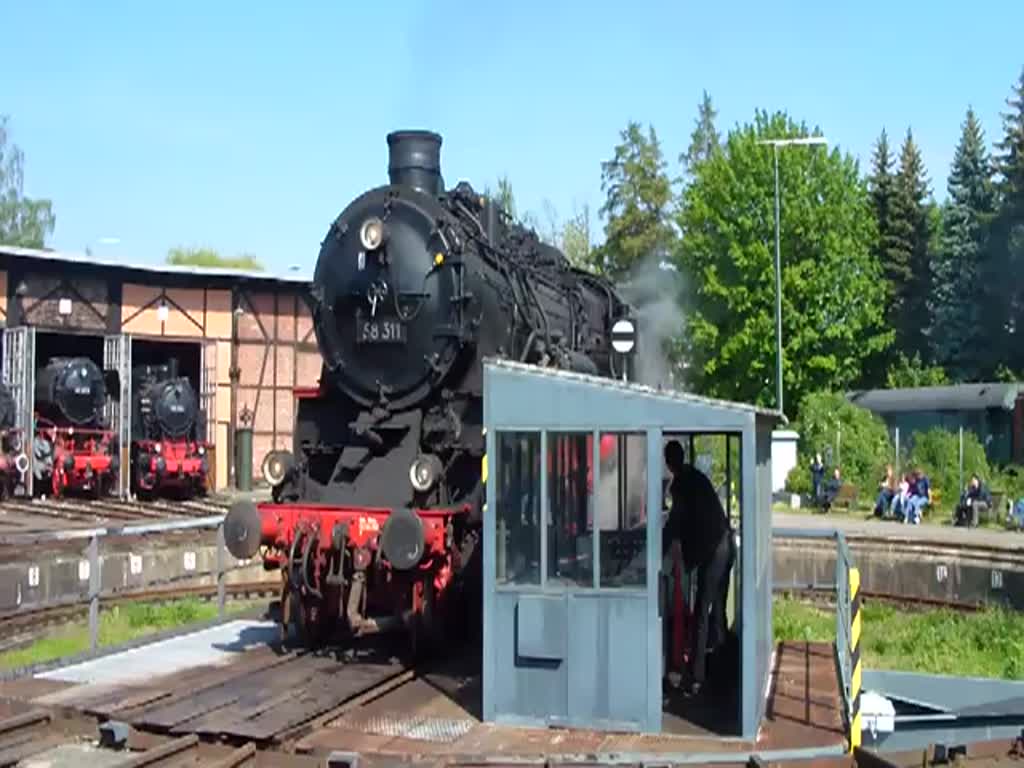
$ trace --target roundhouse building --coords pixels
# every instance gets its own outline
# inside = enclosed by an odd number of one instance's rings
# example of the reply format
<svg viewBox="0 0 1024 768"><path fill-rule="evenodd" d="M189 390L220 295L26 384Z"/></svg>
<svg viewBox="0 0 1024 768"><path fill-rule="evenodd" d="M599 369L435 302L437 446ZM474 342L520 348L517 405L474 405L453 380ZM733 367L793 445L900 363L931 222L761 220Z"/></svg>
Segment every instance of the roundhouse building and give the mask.
<svg viewBox="0 0 1024 768"><path fill-rule="evenodd" d="M122 338L121 348L130 344L132 365L154 364L175 356L182 374L190 378L207 413L209 440L213 443L209 481L218 491L234 485L234 437L237 427L250 426L253 432L253 478L258 479L262 459L273 448L292 448L295 385L316 385L322 365L307 301L308 274L283 275L230 269L131 264L80 255L0 245L0 322L4 329L34 328L34 367L43 366L49 357L69 354L89 356L101 365L112 338ZM5 357L13 353L5 334Z"/></svg>

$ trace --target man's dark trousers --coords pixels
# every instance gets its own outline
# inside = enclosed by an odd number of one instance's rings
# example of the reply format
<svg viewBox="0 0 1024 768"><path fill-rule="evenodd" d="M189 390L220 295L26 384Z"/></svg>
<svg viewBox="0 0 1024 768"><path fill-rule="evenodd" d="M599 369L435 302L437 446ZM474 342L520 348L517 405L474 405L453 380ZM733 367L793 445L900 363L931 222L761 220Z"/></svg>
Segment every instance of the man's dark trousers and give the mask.
<svg viewBox="0 0 1024 768"><path fill-rule="evenodd" d="M725 608L728 594L730 573L735 559L735 553L732 530L730 529L722 536L711 559L704 565L697 568L697 634L692 672L695 682L703 683L706 669L706 655L709 639L714 641L715 647L724 641L728 629L725 614ZM713 624L716 635L709 638L710 629Z"/></svg>

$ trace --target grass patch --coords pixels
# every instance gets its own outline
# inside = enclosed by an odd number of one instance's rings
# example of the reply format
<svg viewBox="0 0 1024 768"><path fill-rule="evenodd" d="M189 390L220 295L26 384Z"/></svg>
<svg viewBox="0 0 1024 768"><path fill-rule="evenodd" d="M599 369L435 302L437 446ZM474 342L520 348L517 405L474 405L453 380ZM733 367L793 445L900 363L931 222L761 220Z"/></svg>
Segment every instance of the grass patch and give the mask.
<svg viewBox="0 0 1024 768"><path fill-rule="evenodd" d="M865 666L878 669L893 669L934 674L1011 679L1024 679L1024 615L999 608L990 608L977 613L963 613L942 609L913 612L886 604L866 603L862 609L862 653ZM776 597L773 607L773 625L775 640L833 641L835 636L835 612L791 598Z"/></svg>
<svg viewBox="0 0 1024 768"><path fill-rule="evenodd" d="M99 646L117 645L148 635L199 622L212 620L217 617L217 602L190 598L169 602L147 603L127 603L114 606L100 613ZM89 650L89 636L88 619L70 623L25 647L0 653L0 669L14 669L76 655ZM233 601L226 604L226 612L230 615L241 613L257 605L264 605L266 601Z"/></svg>

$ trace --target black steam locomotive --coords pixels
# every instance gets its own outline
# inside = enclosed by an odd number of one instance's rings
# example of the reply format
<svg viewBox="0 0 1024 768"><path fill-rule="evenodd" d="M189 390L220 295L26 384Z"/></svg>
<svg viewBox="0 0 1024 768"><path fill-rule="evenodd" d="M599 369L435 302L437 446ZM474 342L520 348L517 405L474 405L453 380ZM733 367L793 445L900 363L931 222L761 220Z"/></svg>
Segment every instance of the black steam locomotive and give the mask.
<svg viewBox="0 0 1024 768"><path fill-rule="evenodd" d="M197 395L188 378L179 375L177 359L171 359L166 364L138 366L132 370L132 435L131 456L133 492L141 496L149 496L159 490L169 490L185 496L206 493L208 470L205 412L201 409Z"/></svg>
<svg viewBox="0 0 1024 768"><path fill-rule="evenodd" d="M440 169L441 136L412 130L388 135L390 184L369 190L352 202L332 224L320 252L313 281L312 302L317 341L324 361L319 387L298 393L294 452L272 452L264 463L264 476L274 487L275 504L238 503L227 518L227 540L236 557L251 557L262 544L271 548L264 562L285 568L285 622L290 615L309 637L339 622L353 636L400 626L431 634L438 624L431 619L475 551L483 498L482 357L493 356L601 375L617 376L610 341L613 322L632 312L607 280L572 267L562 252L540 241L534 232L512 222L494 201L482 197L465 181L446 191Z"/></svg>
<svg viewBox="0 0 1024 768"><path fill-rule="evenodd" d="M58 357L52 359L36 373L35 400L35 432L33 440L33 468L36 492L44 492L48 486L54 496L59 496L68 491L85 491L97 496L108 493L116 470L116 453L113 449L114 436L107 423L105 413L107 382L103 372L91 359L83 357Z"/></svg>

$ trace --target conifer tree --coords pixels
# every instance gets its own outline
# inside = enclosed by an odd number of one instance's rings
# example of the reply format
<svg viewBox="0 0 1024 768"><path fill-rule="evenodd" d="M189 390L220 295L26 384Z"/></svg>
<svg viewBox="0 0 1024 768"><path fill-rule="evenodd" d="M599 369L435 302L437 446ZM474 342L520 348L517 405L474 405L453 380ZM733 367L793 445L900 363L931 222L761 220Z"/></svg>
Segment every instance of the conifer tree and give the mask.
<svg viewBox="0 0 1024 768"><path fill-rule="evenodd" d="M920 153L913 139L912 132L909 128L901 148L898 170L895 177L891 220L891 265L895 279L893 283L893 317L897 348L909 357L920 355L924 360L930 358L930 350L927 342L930 317L928 310L928 298L932 283L929 253L930 229L929 195L928 182Z"/></svg>
<svg viewBox="0 0 1024 768"><path fill-rule="evenodd" d="M962 126L962 133L955 154L948 182L949 202L943 219L941 243L935 265L935 282L932 294L932 347L934 359L945 368L955 381L975 381L982 377L985 363L981 355L985 345L980 326L980 311L988 297L985 282L980 279L986 253L987 233L994 210L994 195L991 164L985 145L983 130L973 110L969 108Z"/></svg>
<svg viewBox="0 0 1024 768"><path fill-rule="evenodd" d="M691 135L691 141L688 149L679 159L685 171L692 174L698 164L710 158L720 147L720 138L715 125L717 114L709 94L705 89L701 102L698 107L698 115L696 119L696 125Z"/></svg>
<svg viewBox="0 0 1024 768"><path fill-rule="evenodd" d="M1003 115L1003 137L996 145L996 157L998 208L992 232L990 257L982 278L990 289L990 298L985 304L982 323L987 343L986 348L991 350L990 364L993 370L1002 365L1016 371L1024 371L1024 345L1020 341L1024 332L1024 224L1024 69L1007 102L1011 110Z"/></svg>
<svg viewBox="0 0 1024 768"><path fill-rule="evenodd" d="M675 238L675 232L669 217L669 206L672 200L672 188L659 140L653 126L644 132L639 123L631 121L621 133L621 143L615 148L612 160L602 163L602 187L608 196L599 213L608 220L605 227L606 241L591 253L594 263L600 271L616 277L623 276L646 259L661 260L668 256Z"/></svg>
<svg viewBox="0 0 1024 768"><path fill-rule="evenodd" d="M893 158L890 152L886 130L883 128L875 146L872 158L872 172L868 178L868 186L877 227L877 239L873 250L887 282L887 309L886 316L891 326L899 315L901 292L896 289L906 284L910 277L909 264L901 258L904 254L895 246L892 229L895 179L893 172Z"/></svg>

